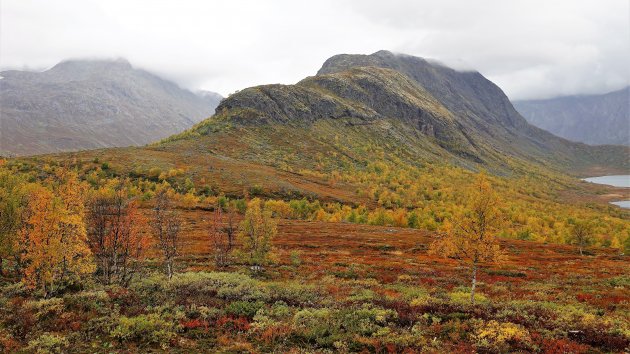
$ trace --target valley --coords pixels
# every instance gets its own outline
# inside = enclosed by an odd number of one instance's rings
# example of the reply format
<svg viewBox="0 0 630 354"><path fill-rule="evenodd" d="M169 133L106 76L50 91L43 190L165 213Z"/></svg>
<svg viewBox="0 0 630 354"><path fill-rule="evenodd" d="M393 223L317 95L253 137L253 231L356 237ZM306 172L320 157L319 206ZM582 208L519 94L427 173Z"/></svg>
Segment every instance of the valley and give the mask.
<svg viewBox="0 0 630 354"><path fill-rule="evenodd" d="M368 55L336 55L327 60L317 74L292 85L263 85L243 89L222 100L213 116L182 132L144 146L110 148L49 154L0 160L0 196L3 276L0 291L0 348L5 351L254 352L370 352L489 353L522 352L559 353L623 352L630 344L627 254L630 250L630 211L607 203L630 197L628 188L587 183L579 178L627 172L630 165L630 147L610 145L594 146L571 142L528 124L513 107L501 89L477 72L460 71L420 58L381 51Z"/></svg>

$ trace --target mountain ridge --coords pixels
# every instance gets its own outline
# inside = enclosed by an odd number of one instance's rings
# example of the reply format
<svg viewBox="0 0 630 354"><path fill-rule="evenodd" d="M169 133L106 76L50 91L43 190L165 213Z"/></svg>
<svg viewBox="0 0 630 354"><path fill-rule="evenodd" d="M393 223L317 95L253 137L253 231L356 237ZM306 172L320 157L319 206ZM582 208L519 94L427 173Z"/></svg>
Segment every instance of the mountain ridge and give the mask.
<svg viewBox="0 0 630 354"><path fill-rule="evenodd" d="M625 88L598 95L578 95L557 97L552 99L530 100L517 100L512 103L530 123L564 138L593 145L609 144L630 145L630 85Z"/></svg>
<svg viewBox="0 0 630 354"><path fill-rule="evenodd" d="M387 118L402 120L420 134L417 139L430 141L458 156L476 163L507 164L502 155L531 161L548 166L558 164L568 168L586 164L599 163L617 164L623 168L628 166L626 149L619 147L592 148L560 138L529 124L512 106L506 95L494 84L477 72L461 72L411 56L400 56L384 50L370 55L336 55L327 60L315 76L308 77L293 85L264 85L242 90L225 99L217 108L218 115L195 128L203 134L209 130L203 127L228 117L235 124L305 124L315 119L330 118L334 119L347 118L365 121ZM444 129L446 121L449 129ZM611 158L616 161L605 161Z"/></svg>
<svg viewBox="0 0 630 354"><path fill-rule="evenodd" d="M0 72L0 111L2 130L0 142L0 153L11 155L26 155L119 146L142 145L182 131L214 113L214 109L220 100L216 95L198 94L181 88L174 83L144 70L135 68L125 59L109 60L65 60L43 72L9 70Z"/></svg>

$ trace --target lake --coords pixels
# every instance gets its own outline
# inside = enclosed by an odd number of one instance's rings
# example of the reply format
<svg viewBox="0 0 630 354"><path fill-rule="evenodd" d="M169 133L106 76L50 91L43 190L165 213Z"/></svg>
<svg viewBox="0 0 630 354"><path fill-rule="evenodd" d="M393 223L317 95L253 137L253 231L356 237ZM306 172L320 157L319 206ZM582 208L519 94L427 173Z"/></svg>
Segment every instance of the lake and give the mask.
<svg viewBox="0 0 630 354"><path fill-rule="evenodd" d="M586 178L582 180L589 182L599 184L609 185L617 187L623 187L630 188L630 175L612 175L610 176L605 176Z"/></svg>
<svg viewBox="0 0 630 354"><path fill-rule="evenodd" d="M603 176L586 178L582 180L593 183L613 186L617 187L621 187L630 188L630 175L613 175L609 176ZM623 201L616 201L610 203L618 206L622 208L630 209L630 200L625 200Z"/></svg>

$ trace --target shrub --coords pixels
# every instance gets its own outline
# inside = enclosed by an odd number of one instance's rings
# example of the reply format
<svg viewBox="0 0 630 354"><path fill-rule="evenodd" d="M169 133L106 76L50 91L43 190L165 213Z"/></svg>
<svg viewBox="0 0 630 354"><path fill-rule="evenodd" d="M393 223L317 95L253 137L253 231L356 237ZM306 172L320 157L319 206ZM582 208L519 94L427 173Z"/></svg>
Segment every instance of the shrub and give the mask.
<svg viewBox="0 0 630 354"><path fill-rule="evenodd" d="M256 330L260 331L264 331L271 328L271 329L282 326L280 320L286 319L290 314L290 309L287 304L282 301L276 301L270 309L260 308L257 312L253 319L254 321L252 327Z"/></svg>
<svg viewBox="0 0 630 354"><path fill-rule="evenodd" d="M35 301L30 301L25 303L24 306L25 309L33 311L38 322L42 322L48 318L56 317L62 313L64 309L64 303L63 299L59 298L51 298L49 299L43 299Z"/></svg>
<svg viewBox="0 0 630 354"><path fill-rule="evenodd" d="M290 255L291 264L295 267L299 267L302 263L301 254L299 251L292 251Z"/></svg>
<svg viewBox="0 0 630 354"><path fill-rule="evenodd" d="M449 293L449 297L452 302L459 304L466 304L470 303L470 292L458 291L453 292ZM483 294L479 293L475 293L475 303L481 304L489 302L488 301L488 300Z"/></svg>
<svg viewBox="0 0 630 354"><path fill-rule="evenodd" d="M568 353L579 354L588 352L590 347L587 345L577 343L567 339L544 339L541 346L544 353Z"/></svg>
<svg viewBox="0 0 630 354"><path fill-rule="evenodd" d="M410 305L413 306L425 306L429 304L431 302L432 298L431 296L427 294L424 294L414 298L410 301Z"/></svg>
<svg viewBox="0 0 630 354"><path fill-rule="evenodd" d="M516 271L502 270L488 270L486 273L489 275L496 275L500 276L511 277L522 278L527 277L526 273Z"/></svg>
<svg viewBox="0 0 630 354"><path fill-rule="evenodd" d="M28 352L45 353L63 353L69 345L69 341L63 336L55 334L45 333L37 338L28 342L27 350Z"/></svg>
<svg viewBox="0 0 630 354"><path fill-rule="evenodd" d="M473 337L478 347L485 348L502 352L508 349L510 344L526 343L530 341L529 332L522 326L511 323L502 323L492 320L487 322L479 321L476 327Z"/></svg>
<svg viewBox="0 0 630 354"><path fill-rule="evenodd" d="M20 344L6 328L0 328L0 352L5 353L10 353L17 352L18 348L20 348Z"/></svg>
<svg viewBox="0 0 630 354"><path fill-rule="evenodd" d="M413 281L413 279L410 275L404 274L397 276L397 278L398 282L405 283L409 283Z"/></svg>
<svg viewBox="0 0 630 354"><path fill-rule="evenodd" d="M167 281L166 277L161 275L156 275L140 280L134 284L134 289L139 292L161 294L168 293L185 294L188 296L195 296L206 295L215 296L227 300L235 300L248 301L265 300L269 297L266 288L263 287L260 282L248 276L243 274L223 272L189 272L174 275L171 281Z"/></svg>
<svg viewBox="0 0 630 354"><path fill-rule="evenodd" d="M142 315L134 317L121 316L118 320L117 326L109 334L122 342L129 341L133 341L141 343L156 344L165 348L176 335L176 329L173 323L164 319L156 314L151 314L147 315Z"/></svg>
<svg viewBox="0 0 630 354"><path fill-rule="evenodd" d="M78 293L64 296L63 300L66 309L70 311L77 311L88 312L92 311L99 312L105 312L107 303L109 302L109 297L106 291L86 291Z"/></svg>
<svg viewBox="0 0 630 354"><path fill-rule="evenodd" d="M358 309L343 309L340 314L342 327L349 332L366 336L370 336L379 333L381 333L386 329L389 322L397 318L397 313L392 310L384 309L365 305Z"/></svg>
<svg viewBox="0 0 630 354"><path fill-rule="evenodd" d="M333 343L341 338L340 329L340 325L336 318L332 310L324 308L325 309L304 309L299 311L294 315L292 323L296 331L297 335L309 341L314 342L320 345L330 347Z"/></svg>
<svg viewBox="0 0 630 354"><path fill-rule="evenodd" d="M346 340L352 340L357 336L378 336L388 334L390 321L397 319L396 311L370 306L372 305L365 305L360 308L347 308L342 310L322 309L304 309L297 312L293 318L293 324L297 334L305 339L327 347L333 346L335 342Z"/></svg>
<svg viewBox="0 0 630 354"><path fill-rule="evenodd" d="M184 316L191 319L201 319L207 321L212 321L216 320L219 316L223 314L223 310L218 308L201 305L191 304L185 309Z"/></svg>
<svg viewBox="0 0 630 354"><path fill-rule="evenodd" d="M264 208L272 213L272 216L278 218L290 218L292 214L292 210L289 203L285 202L281 200L269 200L264 203Z"/></svg>
<svg viewBox="0 0 630 354"><path fill-rule="evenodd" d="M422 297L427 296L427 289L417 286L409 285L402 283L398 283L385 286L385 289L392 290L401 295L404 300L410 301L414 299ZM390 298L392 296L385 296Z"/></svg>
<svg viewBox="0 0 630 354"><path fill-rule="evenodd" d="M281 301L291 305L300 305L311 304L317 301L321 295L318 289L313 284L302 284L294 282L280 282L268 284L268 287L270 300Z"/></svg>
<svg viewBox="0 0 630 354"><path fill-rule="evenodd" d="M377 298L376 293L373 291L369 289L358 289L350 295L347 299L348 301L359 302L367 302L372 301Z"/></svg>
<svg viewBox="0 0 630 354"><path fill-rule="evenodd" d="M221 329L225 330L229 332L243 332L249 330L250 324L247 318L241 317L235 318L231 316L225 316L220 318L216 322L216 326Z"/></svg>
<svg viewBox="0 0 630 354"><path fill-rule="evenodd" d="M305 198L300 200L291 200L289 203L292 213L292 218L305 220L312 216L315 212L321 208L321 207L318 201L311 203Z"/></svg>
<svg viewBox="0 0 630 354"><path fill-rule="evenodd" d="M243 301L236 301L231 303L227 306L225 310L228 315L232 315L235 317L245 317L249 319L253 318L256 314L264 305L264 303L260 301L253 302Z"/></svg>

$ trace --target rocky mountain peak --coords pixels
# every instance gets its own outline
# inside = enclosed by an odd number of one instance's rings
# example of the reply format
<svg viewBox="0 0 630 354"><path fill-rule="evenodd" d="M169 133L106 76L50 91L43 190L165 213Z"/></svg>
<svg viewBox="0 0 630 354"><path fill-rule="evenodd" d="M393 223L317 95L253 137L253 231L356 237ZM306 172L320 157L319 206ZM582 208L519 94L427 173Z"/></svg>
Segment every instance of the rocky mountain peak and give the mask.
<svg viewBox="0 0 630 354"><path fill-rule="evenodd" d="M465 118L474 120L481 124L498 124L522 129L526 129L527 123L517 112L501 89L477 71L458 71L435 61L430 61L423 58L382 50L369 55L346 54L336 55L327 60L316 75L323 75L343 71L353 67L368 66L373 66L392 69L404 74L415 81L453 112Z"/></svg>

